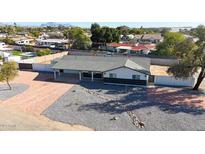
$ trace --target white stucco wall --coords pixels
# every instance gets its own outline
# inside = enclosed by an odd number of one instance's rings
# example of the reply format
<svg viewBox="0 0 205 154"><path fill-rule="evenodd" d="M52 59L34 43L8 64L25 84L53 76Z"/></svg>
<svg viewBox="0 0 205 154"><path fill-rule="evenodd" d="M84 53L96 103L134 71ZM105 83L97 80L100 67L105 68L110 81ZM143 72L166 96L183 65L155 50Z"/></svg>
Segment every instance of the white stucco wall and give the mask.
<svg viewBox="0 0 205 154"><path fill-rule="evenodd" d="M185 79L179 79L172 76L155 76L154 80L154 84L156 85L160 85L175 86L180 86L185 87L183 86L187 87L185 86L189 87L193 87L196 82L196 79L193 77L192 77Z"/></svg>
<svg viewBox="0 0 205 154"><path fill-rule="evenodd" d="M36 71L49 72L53 72L53 68L52 70L51 66L52 68L52 64L43 64L37 63L33 63L32 66L33 70Z"/></svg>
<svg viewBox="0 0 205 154"><path fill-rule="evenodd" d="M103 77L109 78L109 74L111 73L115 73L117 76L117 78L128 79L132 79L132 75L140 75L140 80L148 80L148 75L146 75L144 74L133 70L125 67L121 67L123 68L119 68L109 71L105 72L103 75Z"/></svg>
<svg viewBox="0 0 205 154"><path fill-rule="evenodd" d="M6 60L11 61L20 62L21 60L21 56L10 56L6 58Z"/></svg>

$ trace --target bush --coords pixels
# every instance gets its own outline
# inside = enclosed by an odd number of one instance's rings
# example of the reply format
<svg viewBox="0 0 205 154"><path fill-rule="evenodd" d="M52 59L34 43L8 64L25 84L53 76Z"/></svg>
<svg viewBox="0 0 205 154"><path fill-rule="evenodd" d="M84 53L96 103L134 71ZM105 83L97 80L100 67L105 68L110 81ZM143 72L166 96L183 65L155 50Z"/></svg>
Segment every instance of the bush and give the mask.
<svg viewBox="0 0 205 154"><path fill-rule="evenodd" d="M37 56L43 56L48 55L52 53L50 49L42 49L38 51L37 52Z"/></svg>
<svg viewBox="0 0 205 154"><path fill-rule="evenodd" d="M14 56L21 56L22 54L22 52L20 51L13 51L12 54Z"/></svg>
<svg viewBox="0 0 205 154"><path fill-rule="evenodd" d="M7 37L8 38L3 39L2 41L6 43L7 44L11 44L11 45L15 44L15 41L14 40Z"/></svg>
<svg viewBox="0 0 205 154"><path fill-rule="evenodd" d="M24 46L20 49L24 52L34 52L34 48L32 46L26 45L28 46Z"/></svg>

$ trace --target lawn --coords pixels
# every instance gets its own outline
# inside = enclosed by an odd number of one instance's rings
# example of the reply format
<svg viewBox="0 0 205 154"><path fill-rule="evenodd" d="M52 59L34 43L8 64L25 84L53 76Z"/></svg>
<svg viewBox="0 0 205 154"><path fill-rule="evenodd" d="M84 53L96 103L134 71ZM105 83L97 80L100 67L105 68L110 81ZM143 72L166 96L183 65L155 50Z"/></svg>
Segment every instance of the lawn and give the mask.
<svg viewBox="0 0 205 154"><path fill-rule="evenodd" d="M20 51L14 50L13 52L12 50L12 55L15 56L22 56L22 52Z"/></svg>

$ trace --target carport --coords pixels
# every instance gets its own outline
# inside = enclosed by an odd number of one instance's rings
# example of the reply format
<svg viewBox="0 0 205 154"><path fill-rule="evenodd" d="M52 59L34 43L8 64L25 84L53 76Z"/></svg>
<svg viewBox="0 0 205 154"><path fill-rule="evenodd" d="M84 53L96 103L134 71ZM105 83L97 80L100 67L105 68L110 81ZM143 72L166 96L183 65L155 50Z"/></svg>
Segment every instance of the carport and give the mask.
<svg viewBox="0 0 205 154"><path fill-rule="evenodd" d="M91 71L79 70L74 70L58 69L54 69L54 78L55 80L60 77L69 77L73 78L74 77L78 78L78 80L89 80L93 81L95 80L99 80L103 79L103 77L102 72Z"/></svg>

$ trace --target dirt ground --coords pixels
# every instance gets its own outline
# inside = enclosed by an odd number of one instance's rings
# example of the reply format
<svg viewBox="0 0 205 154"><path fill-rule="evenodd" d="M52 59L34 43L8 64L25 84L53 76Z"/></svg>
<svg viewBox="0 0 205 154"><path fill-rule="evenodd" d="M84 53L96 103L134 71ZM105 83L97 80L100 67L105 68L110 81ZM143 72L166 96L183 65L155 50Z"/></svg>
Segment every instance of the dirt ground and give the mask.
<svg viewBox="0 0 205 154"><path fill-rule="evenodd" d="M60 123L49 120L41 115L41 113L59 98L68 90L74 86L72 84L53 82L52 79L53 79L52 74L49 74L33 72L20 71L18 77L11 83L15 84L16 83L25 84L29 86L29 88L23 92L12 97L4 101L0 101L0 130L87 130L89 129L82 126L73 126Z"/></svg>
<svg viewBox="0 0 205 154"><path fill-rule="evenodd" d="M64 131L68 130L71 131L92 130L88 128L83 126L77 125L70 125L55 121L50 120L47 118L41 115L34 115L30 113L22 112L17 106L11 105L0 104L0 131L50 131L54 130L57 131L59 130Z"/></svg>
<svg viewBox="0 0 205 154"><path fill-rule="evenodd" d="M167 66L152 65L151 65L150 67L150 71L152 75L159 75L168 76L168 75L167 71L169 67Z"/></svg>

